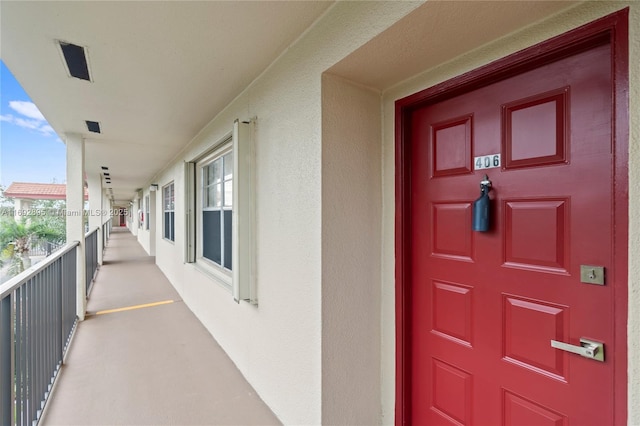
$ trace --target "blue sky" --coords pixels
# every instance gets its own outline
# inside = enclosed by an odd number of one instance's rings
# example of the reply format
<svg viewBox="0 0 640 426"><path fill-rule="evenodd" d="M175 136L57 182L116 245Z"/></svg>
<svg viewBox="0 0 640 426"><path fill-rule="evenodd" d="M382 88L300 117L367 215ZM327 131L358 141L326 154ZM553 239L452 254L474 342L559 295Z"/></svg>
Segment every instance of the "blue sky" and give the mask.
<svg viewBox="0 0 640 426"><path fill-rule="evenodd" d="M66 148L64 144L49 125L38 109L2 61L0 61L0 185L7 186L14 181L19 182L64 183L66 179Z"/></svg>

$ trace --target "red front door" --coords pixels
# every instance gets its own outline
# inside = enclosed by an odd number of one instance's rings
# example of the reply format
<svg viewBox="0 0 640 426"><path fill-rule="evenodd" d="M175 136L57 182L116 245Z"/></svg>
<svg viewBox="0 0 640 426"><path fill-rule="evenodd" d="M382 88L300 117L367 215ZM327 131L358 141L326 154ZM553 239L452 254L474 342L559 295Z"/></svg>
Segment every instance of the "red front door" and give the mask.
<svg viewBox="0 0 640 426"><path fill-rule="evenodd" d="M616 201L613 79L611 43L602 44L452 98L412 107L403 118L404 134L411 146L408 164L408 235L406 275L409 340L405 380L410 419L413 424L538 425L613 425L615 420L614 393L614 347L626 348L615 339L615 287L625 285L624 272L616 273L615 245L627 242L614 240ZM491 183L491 216L489 232L472 231L472 204L480 194L480 183L486 173ZM551 340L580 347L581 337L604 344L604 362L554 348ZM591 266L604 268L604 285L581 282L598 279L599 271Z"/></svg>

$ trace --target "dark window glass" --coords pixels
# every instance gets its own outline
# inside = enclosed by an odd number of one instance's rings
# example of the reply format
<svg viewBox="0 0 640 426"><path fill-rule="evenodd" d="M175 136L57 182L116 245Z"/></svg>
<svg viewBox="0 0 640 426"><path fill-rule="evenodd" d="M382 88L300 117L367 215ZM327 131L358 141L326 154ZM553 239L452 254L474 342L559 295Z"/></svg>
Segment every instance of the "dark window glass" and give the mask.
<svg viewBox="0 0 640 426"><path fill-rule="evenodd" d="M221 239L221 218L219 210L214 210L210 211L203 211L203 238L202 242L203 246L203 257L204 257L218 264L222 264L222 256L220 243Z"/></svg>
<svg viewBox="0 0 640 426"><path fill-rule="evenodd" d="M171 241L175 241L175 225L174 227L175 219L175 212L170 212L170 227L171 225L170 234L170 239Z"/></svg>
<svg viewBox="0 0 640 426"><path fill-rule="evenodd" d="M170 239L171 231L171 213L169 212L165 212L164 215L164 231L163 235L165 239Z"/></svg>
<svg viewBox="0 0 640 426"><path fill-rule="evenodd" d="M231 270L232 268L232 211L226 209L224 212L224 267Z"/></svg>
<svg viewBox="0 0 640 426"><path fill-rule="evenodd" d="M206 258L227 269L232 270L232 217L233 195L233 158L232 153L227 153L202 166L202 257Z"/></svg>

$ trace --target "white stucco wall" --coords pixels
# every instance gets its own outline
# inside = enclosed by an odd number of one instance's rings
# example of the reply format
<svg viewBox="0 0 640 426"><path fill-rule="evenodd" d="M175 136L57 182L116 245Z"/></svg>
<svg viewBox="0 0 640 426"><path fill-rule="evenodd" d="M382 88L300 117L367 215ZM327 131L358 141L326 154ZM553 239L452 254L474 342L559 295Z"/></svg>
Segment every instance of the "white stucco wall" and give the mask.
<svg viewBox="0 0 640 426"><path fill-rule="evenodd" d="M141 209L145 216L142 226L138 229L137 237L139 242L148 255L152 255L151 250L151 225L149 230L146 229L145 222L147 220L146 215L146 209L144 204L146 197L150 195L150 190L149 192L148 187L142 191L141 204Z"/></svg>
<svg viewBox="0 0 640 426"><path fill-rule="evenodd" d="M88 207L88 230L91 231L96 228L100 229L97 239L98 248L98 263L102 265L102 249L101 251L103 237L101 228L106 216L104 204L104 196L102 188L101 176L97 174L87 174L88 194L89 194Z"/></svg>
<svg viewBox="0 0 640 426"><path fill-rule="evenodd" d="M88 190L89 198L88 203L89 215L88 220L89 230L100 227L111 219L111 215L113 211L110 200L107 195L106 191L102 187L101 176L97 174L93 175L88 173L86 181L88 185ZM100 239L99 243L101 244L101 236L98 238Z"/></svg>
<svg viewBox="0 0 640 426"><path fill-rule="evenodd" d="M629 52L630 82L629 200L629 283L628 360L629 364L628 391L628 425L640 425L640 334L640 113L640 70L637 65L640 61L640 3L596 2L587 2L535 25L491 43L447 63L425 72L389 90L384 93L384 111L383 182L384 198L383 225L382 330L382 404L384 424L393 424L395 397L395 364L394 235L395 206L394 183L395 176L394 157L394 122L395 116L394 101L481 66L515 52L631 5L629 26L630 38Z"/></svg>
<svg viewBox="0 0 640 426"><path fill-rule="evenodd" d="M127 210L129 209L129 205L128 204L124 205L123 204L111 203L115 213L119 213L112 217L112 227L119 227L120 225L120 217L119 212L123 210ZM126 216L125 214L125 218L126 220Z"/></svg>
<svg viewBox="0 0 640 426"><path fill-rule="evenodd" d="M382 187L381 162L381 94L377 91L361 87L337 77L325 75L322 81L322 340L322 424L347 424L370 425L377 424L380 419L380 326L380 271Z"/></svg>
<svg viewBox="0 0 640 426"><path fill-rule="evenodd" d="M174 162L149 182L163 186L173 180L175 184L175 214L176 242L162 240L162 202L156 203L157 263L188 305L222 346L259 394L284 424L320 424L322 420L322 297L323 281L322 253L324 233L322 226L322 167L321 74L328 68L419 5L411 2L343 2L335 5L247 89L205 127ZM257 192L257 266L259 306L233 302L231 293L192 265L183 263L185 239L184 161L191 161L228 135L236 118L245 120L257 116L255 128ZM371 412L369 419L376 419L380 403L378 388L361 389L361 409ZM363 177L359 180L368 187L366 197L380 198L380 179L378 171L372 177L372 183ZM375 342L379 320L375 288L368 305L378 318L365 328ZM379 250L372 249L371 258L362 260L375 277L379 269ZM374 157L379 157L380 144L368 146L366 140L360 140ZM369 365L377 365L378 345L373 343ZM379 380L377 369L373 373L372 384ZM347 346L340 349L346 356L352 348ZM332 359L339 363L341 357L338 353ZM359 277L358 288L363 288L364 282ZM373 220L378 213L373 212L368 220ZM335 238L335 230L326 237Z"/></svg>
<svg viewBox="0 0 640 426"><path fill-rule="evenodd" d="M113 207L111 201L108 197L107 191L103 189L101 192L102 194L102 206L103 210L106 210L106 214L101 218L101 223L103 224L110 221L113 214Z"/></svg>
<svg viewBox="0 0 640 426"><path fill-rule="evenodd" d="M348 2L335 5L224 111L212 120L169 166L148 182L160 184L155 205L156 261L188 305L225 350L260 395L284 424L394 423L395 390L394 168L394 101L620 9L625 3L587 3L492 43L417 76L385 92L381 103L379 93L322 73L419 5L406 2ZM231 293L192 265L184 263L185 196L184 162L193 160L229 135L234 120L257 117L255 129L257 189L257 266L259 307L233 302ZM640 4L631 4L630 31L631 96L630 139L629 382L629 425L640 423L640 277L640 161L640 74L635 64L640 63ZM162 239L162 186L175 182L175 243ZM150 252L149 232L141 231L138 236L145 249ZM134 224L138 208L134 203Z"/></svg>

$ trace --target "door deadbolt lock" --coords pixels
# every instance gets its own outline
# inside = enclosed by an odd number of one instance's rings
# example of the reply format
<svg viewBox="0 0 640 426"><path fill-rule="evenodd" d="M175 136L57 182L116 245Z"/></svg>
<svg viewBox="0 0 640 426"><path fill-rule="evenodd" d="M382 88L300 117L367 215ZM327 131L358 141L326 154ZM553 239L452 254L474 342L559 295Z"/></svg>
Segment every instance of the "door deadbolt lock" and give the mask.
<svg viewBox="0 0 640 426"><path fill-rule="evenodd" d="M554 340L551 340L551 346L554 348L577 354L587 358L593 359L604 363L604 344L602 343L583 338L580 338L580 346L566 343Z"/></svg>

